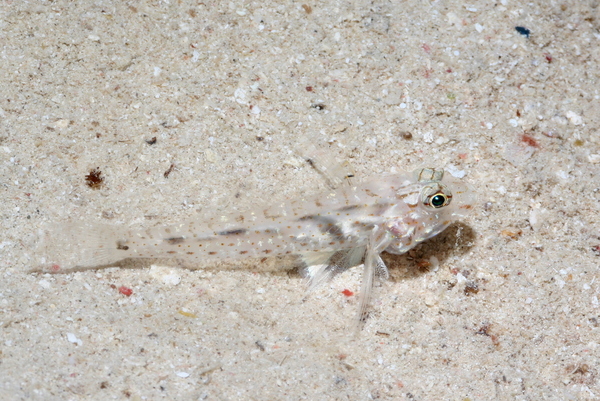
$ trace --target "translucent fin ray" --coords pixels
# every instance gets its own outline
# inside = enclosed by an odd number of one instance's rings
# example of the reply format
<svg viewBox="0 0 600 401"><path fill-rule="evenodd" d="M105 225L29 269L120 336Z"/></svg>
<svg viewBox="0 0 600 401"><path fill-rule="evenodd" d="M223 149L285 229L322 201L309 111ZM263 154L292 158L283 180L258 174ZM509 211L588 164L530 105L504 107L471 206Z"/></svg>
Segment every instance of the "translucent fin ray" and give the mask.
<svg viewBox="0 0 600 401"><path fill-rule="evenodd" d="M311 292L320 285L329 281L338 274L352 267L359 265L362 261L365 251L365 247L357 247L355 248L333 252L311 252L302 254L302 259L306 266L306 276L308 279L308 287L307 292Z"/></svg>

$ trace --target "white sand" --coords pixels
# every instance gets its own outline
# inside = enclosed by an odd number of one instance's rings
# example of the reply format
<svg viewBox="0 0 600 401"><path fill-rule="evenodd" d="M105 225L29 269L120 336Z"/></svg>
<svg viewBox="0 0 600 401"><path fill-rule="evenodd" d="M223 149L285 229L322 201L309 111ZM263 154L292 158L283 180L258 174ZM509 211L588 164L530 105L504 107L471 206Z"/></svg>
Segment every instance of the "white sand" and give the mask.
<svg viewBox="0 0 600 401"><path fill-rule="evenodd" d="M600 312L599 247L600 155L600 40L597 1L485 1L321 2L317 3L154 1L128 6L123 1L56 1L50 2L3 2L0 6L0 194L2 202L0 226L0 399L71 400L85 399L352 400L385 399L430 400L591 400L600 398ZM463 171L480 196L472 216L405 256L386 256L393 278L378 289L368 323L357 340L349 334L357 296L345 297L343 290L359 291L360 269L345 273L304 301L304 280L294 271L247 264L237 269L186 270L173 266L104 269L64 274L32 274L31 234L44 224L55 225L57 237L65 220L145 227L173 223L204 213L239 209L318 191L324 184L310 168L294 165L291 147L307 138L316 143L334 142L326 152L352 163L358 177L431 166ZM86 186L85 175L98 166L106 180L99 191ZM438 268L422 273L418 265L435 256ZM515 25L532 30L529 39L517 32Z"/></svg>

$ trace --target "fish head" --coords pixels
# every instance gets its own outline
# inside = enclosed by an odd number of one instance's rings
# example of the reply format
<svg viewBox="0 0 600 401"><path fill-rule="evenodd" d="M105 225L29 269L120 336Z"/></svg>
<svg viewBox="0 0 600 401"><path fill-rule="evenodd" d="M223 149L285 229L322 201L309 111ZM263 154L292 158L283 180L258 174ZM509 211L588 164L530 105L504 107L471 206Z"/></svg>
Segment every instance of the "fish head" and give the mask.
<svg viewBox="0 0 600 401"><path fill-rule="evenodd" d="M425 240L438 234L454 222L467 216L473 210L475 198L473 189L469 184L440 169L425 168L415 171L410 195L403 191L401 199L409 208L409 212L402 216L389 219L386 223L386 228L393 238L391 244L385 249L388 253L403 254Z"/></svg>

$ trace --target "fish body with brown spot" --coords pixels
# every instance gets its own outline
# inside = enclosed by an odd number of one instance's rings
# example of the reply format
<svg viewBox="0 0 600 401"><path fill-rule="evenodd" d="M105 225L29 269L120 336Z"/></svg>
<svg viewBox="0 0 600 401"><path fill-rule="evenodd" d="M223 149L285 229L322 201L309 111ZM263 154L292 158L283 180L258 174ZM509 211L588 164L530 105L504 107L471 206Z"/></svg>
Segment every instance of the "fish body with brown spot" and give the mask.
<svg viewBox="0 0 600 401"><path fill-rule="evenodd" d="M465 216L472 208L471 192L467 184L438 169L425 168L411 173L377 176L355 185L348 185L306 198L299 198L243 214L238 213L205 219L197 219L166 227L158 227L142 231L120 230L105 226L73 226L60 233L45 233L54 238L62 236L59 246L47 247L42 264L67 268L103 266L128 258L174 258L185 262L187 266L216 259L231 259L298 254L304 256L311 287L329 278L335 269L363 263L365 268L360 306L360 320L364 314L375 275L387 277L387 269L379 255L384 251L401 254L442 231L452 222Z"/></svg>

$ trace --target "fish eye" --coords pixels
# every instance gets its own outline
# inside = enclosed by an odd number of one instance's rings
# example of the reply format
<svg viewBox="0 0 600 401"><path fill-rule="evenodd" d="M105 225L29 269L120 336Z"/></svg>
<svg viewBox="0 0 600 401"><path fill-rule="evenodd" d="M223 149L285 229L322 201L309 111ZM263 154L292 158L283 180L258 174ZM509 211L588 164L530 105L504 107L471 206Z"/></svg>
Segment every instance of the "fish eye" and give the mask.
<svg viewBox="0 0 600 401"><path fill-rule="evenodd" d="M449 205L452 199L452 195L448 188L444 184L438 183L433 183L424 187L421 193L421 200L423 205L429 207L436 209L439 209L448 205Z"/></svg>
<svg viewBox="0 0 600 401"><path fill-rule="evenodd" d="M434 207L435 208L440 208L444 206L447 202L447 198L444 194L440 193L439 193L432 196L429 201L430 205Z"/></svg>

